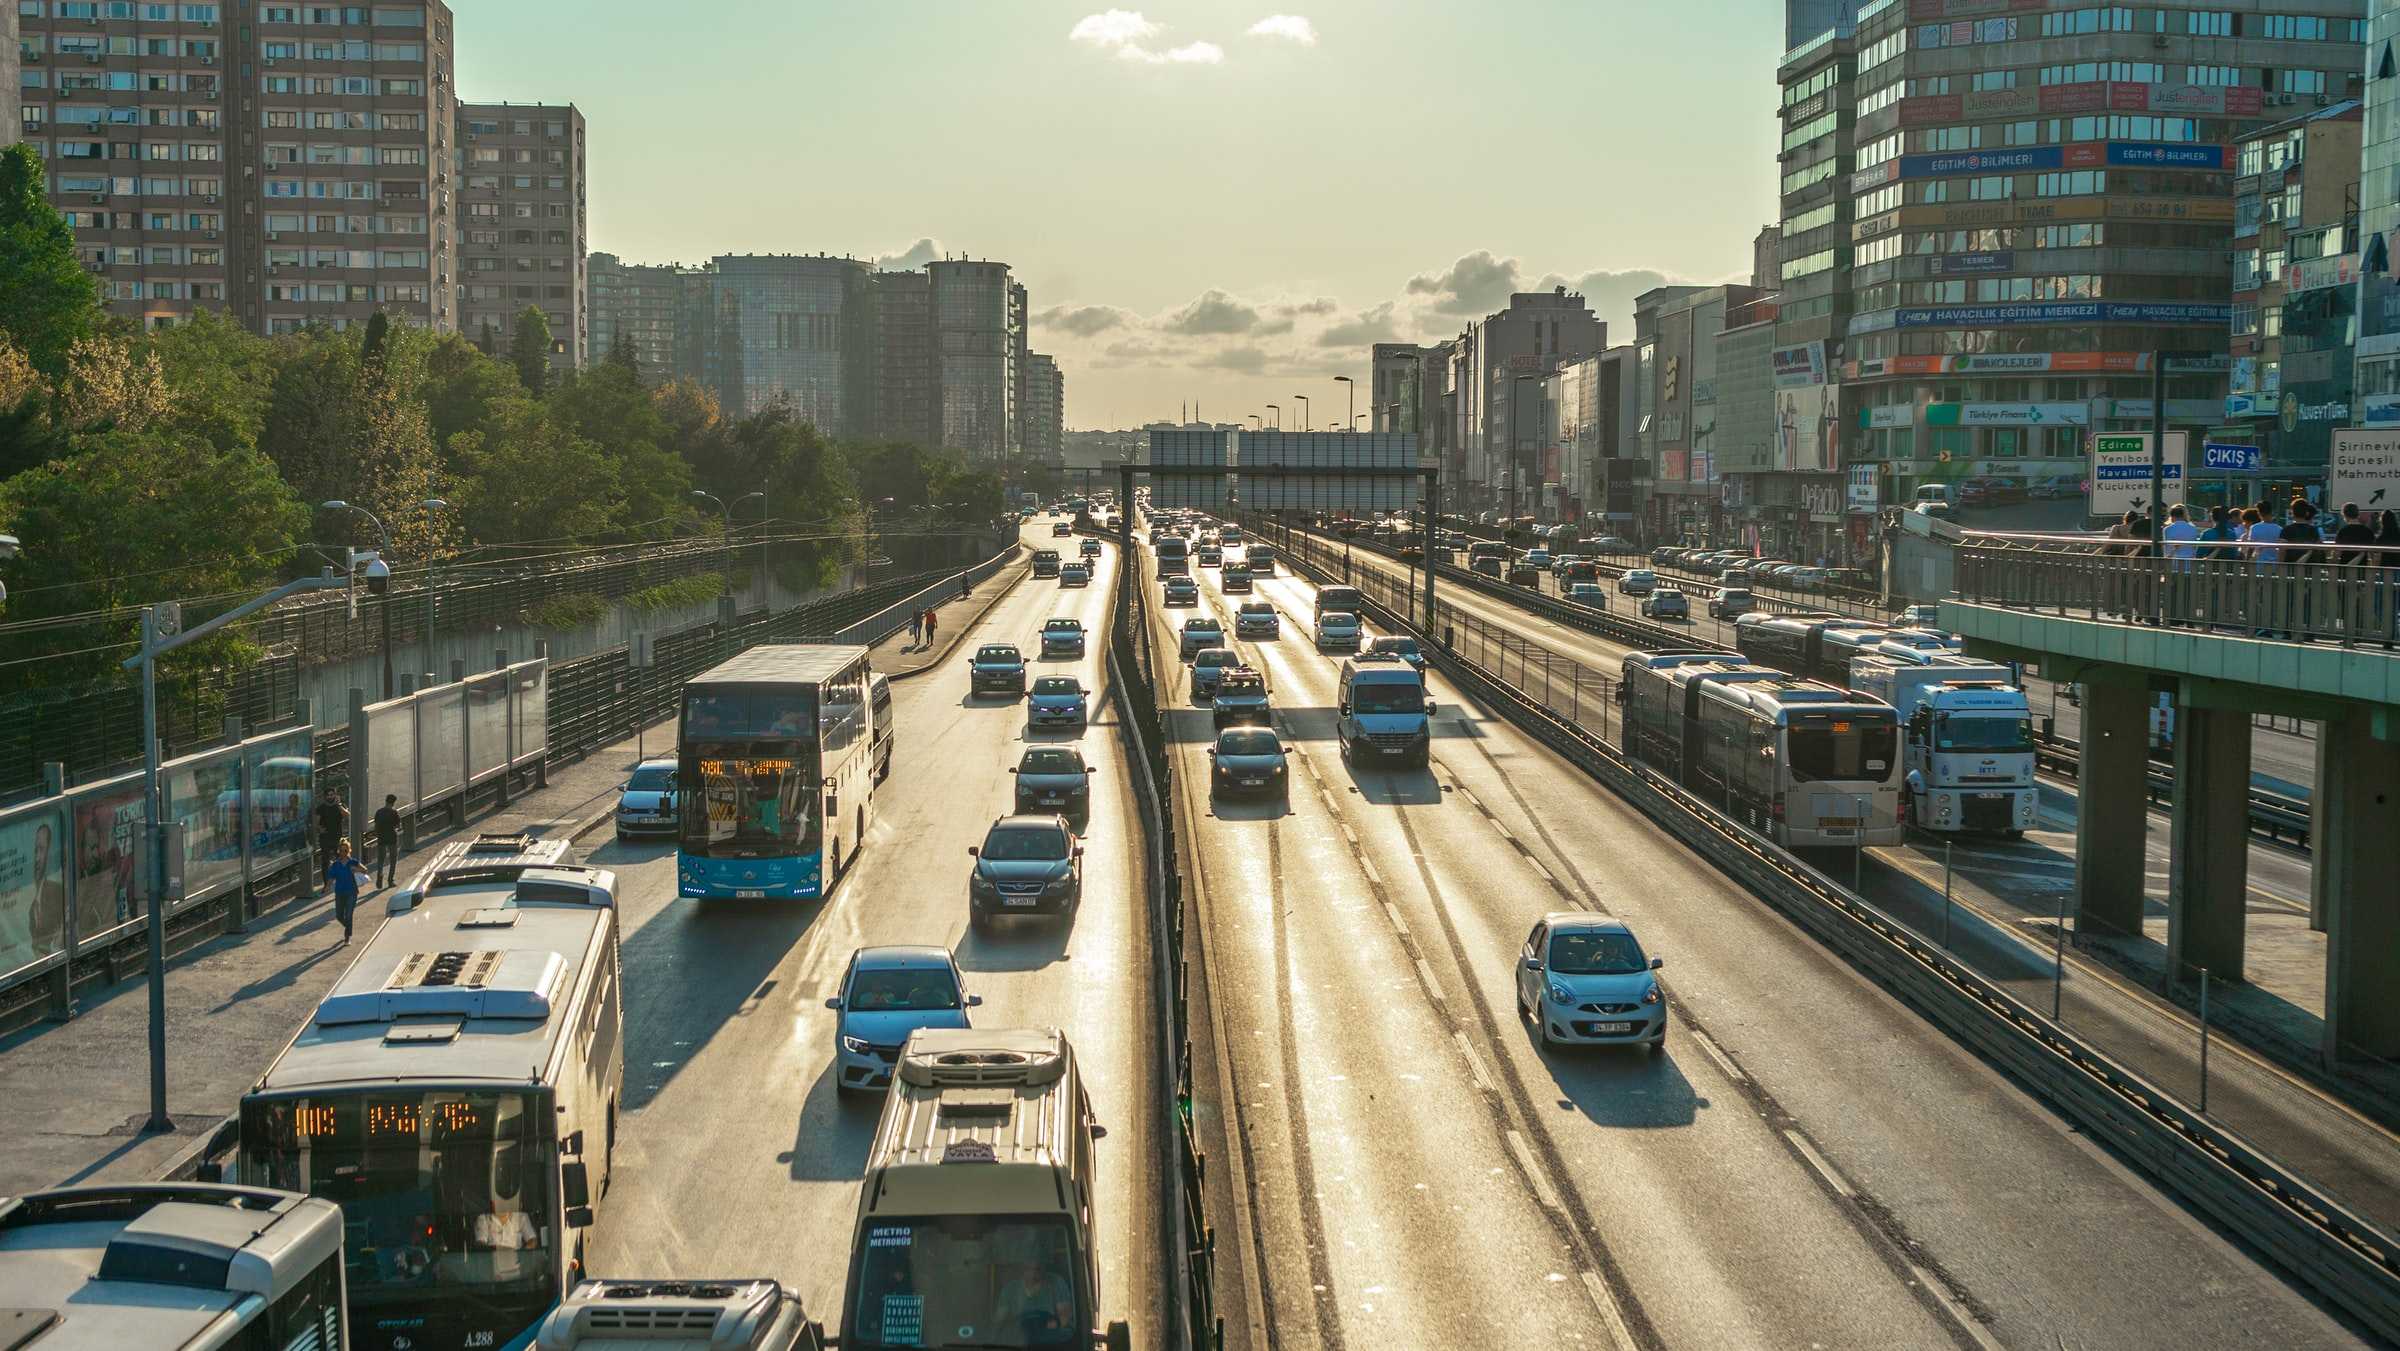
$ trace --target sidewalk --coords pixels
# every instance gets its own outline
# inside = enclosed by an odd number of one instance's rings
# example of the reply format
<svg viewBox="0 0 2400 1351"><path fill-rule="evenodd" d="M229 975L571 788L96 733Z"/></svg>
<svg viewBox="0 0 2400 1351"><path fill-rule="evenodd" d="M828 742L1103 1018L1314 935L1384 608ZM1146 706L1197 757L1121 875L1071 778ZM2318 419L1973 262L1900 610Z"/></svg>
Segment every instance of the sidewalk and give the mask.
<svg viewBox="0 0 2400 1351"><path fill-rule="evenodd" d="M76 1182L153 1180L217 1126L303 1022L383 918L386 888L361 896L353 945L342 948L329 897L296 898L260 916L243 935L214 938L170 960L167 973L168 1107L174 1133L144 1135L148 1113L147 984L140 976L84 997L80 1014L67 1023L37 1025L0 1041L0 1187L0 1196ZM552 837L602 823L612 809L617 789L636 762L636 740L629 737L577 762L552 768L547 786L469 824L471 832L526 831ZM932 668L1016 580L1005 572L979 585L963 605L954 598L940 606L936 651L909 652L906 630L874 647L876 666L898 676ZM401 861L398 875L404 880L458 833L431 837ZM643 743L652 756L672 751L673 731L669 722L649 729Z"/></svg>

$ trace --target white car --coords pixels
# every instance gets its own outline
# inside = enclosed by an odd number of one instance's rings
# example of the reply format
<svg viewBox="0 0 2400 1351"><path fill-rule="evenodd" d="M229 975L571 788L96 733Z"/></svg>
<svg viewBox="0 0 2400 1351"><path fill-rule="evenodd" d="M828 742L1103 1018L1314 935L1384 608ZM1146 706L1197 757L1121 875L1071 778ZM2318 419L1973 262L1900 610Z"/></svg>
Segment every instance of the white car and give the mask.
<svg viewBox="0 0 2400 1351"><path fill-rule="evenodd" d="M1621 594L1646 596L1658 586L1657 574L1652 569L1629 569L1618 578L1617 589Z"/></svg>
<svg viewBox="0 0 2400 1351"><path fill-rule="evenodd" d="M1321 650L1357 649L1363 638L1363 630L1359 617L1351 612L1330 611L1317 616L1315 627L1315 644Z"/></svg>
<svg viewBox="0 0 2400 1351"><path fill-rule="evenodd" d="M1640 1045L1654 1054L1664 1047L1668 1011L1656 975L1664 959L1646 955L1626 924L1594 912L1571 911L1550 913L1535 925L1517 956L1516 991L1520 1016L1533 1019L1542 1045Z"/></svg>
<svg viewBox="0 0 2400 1351"><path fill-rule="evenodd" d="M1272 602L1261 600L1243 602L1235 614L1235 633L1237 637L1253 637L1276 638L1280 633L1280 620Z"/></svg>
<svg viewBox="0 0 2400 1351"><path fill-rule="evenodd" d="M837 1093L843 1096L886 1088L902 1048L914 1031L925 1028L964 1028L970 1026L969 1009L980 1004L980 998L966 993L950 951L939 947L889 946L858 949L852 958L837 995L824 1001L838 1016L835 1022Z"/></svg>

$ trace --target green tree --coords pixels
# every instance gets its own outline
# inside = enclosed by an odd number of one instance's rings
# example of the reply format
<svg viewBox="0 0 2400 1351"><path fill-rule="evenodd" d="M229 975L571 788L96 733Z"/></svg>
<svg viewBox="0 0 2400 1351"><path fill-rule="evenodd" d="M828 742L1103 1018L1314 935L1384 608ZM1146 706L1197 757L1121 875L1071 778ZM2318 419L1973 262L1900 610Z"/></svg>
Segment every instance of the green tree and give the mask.
<svg viewBox="0 0 2400 1351"><path fill-rule="evenodd" d="M523 396L523 389L512 369L457 334L435 336L425 358L425 395L434 443L445 450L458 432L481 426L500 401Z"/></svg>
<svg viewBox="0 0 2400 1351"><path fill-rule="evenodd" d="M693 484L690 467L672 448L673 432L631 369L612 360L565 377L547 399L552 416L561 428L588 440L617 463L628 529L640 537L665 538L692 515L689 493Z"/></svg>
<svg viewBox="0 0 2400 1351"><path fill-rule="evenodd" d="M312 503L364 495L355 475L355 451L358 438L359 345L343 334L313 327L292 339L273 381L259 444L301 499Z"/></svg>
<svg viewBox="0 0 2400 1351"><path fill-rule="evenodd" d="M96 331L100 317L98 284L77 258L73 233L65 217L48 203L42 162L31 146L20 142L0 151L0 327L29 358L36 369L54 377L62 374L72 344Z"/></svg>
<svg viewBox="0 0 2400 1351"><path fill-rule="evenodd" d="M509 359L526 391L539 395L546 388L549 376L549 361L552 337L546 315L538 307L529 305L516 317L509 345Z"/></svg>
<svg viewBox="0 0 2400 1351"><path fill-rule="evenodd" d="M498 346L496 331L489 320L485 319L480 324L475 346L487 356L497 356Z"/></svg>
<svg viewBox="0 0 2400 1351"><path fill-rule="evenodd" d="M618 366L635 376L638 380L640 373L638 356L630 334L620 331L613 339L605 359L607 363Z"/></svg>
<svg viewBox="0 0 2400 1351"><path fill-rule="evenodd" d="M277 374L279 343L252 334L220 310L200 309L183 323L153 331L142 340L142 349L157 360L172 396L160 419L164 427L198 433L222 451L255 448L263 432Z"/></svg>
<svg viewBox="0 0 2400 1351"><path fill-rule="evenodd" d="M81 453L18 474L0 486L0 528L27 541L27 550L11 567L10 619L18 621L120 609L163 597L223 594L261 588L287 563L309 516L265 456L250 448L220 450L198 434L155 429L107 432L89 438ZM122 613L98 627L81 625L11 637L12 654L55 654L54 660L16 668L29 683L69 684L108 675L122 651L86 652L102 641L131 636L134 620ZM188 661L225 652L204 642Z"/></svg>
<svg viewBox="0 0 2400 1351"><path fill-rule="evenodd" d="M595 541L613 536L626 522L618 465L594 443L559 426L542 403L521 396L497 404L481 426L456 433L447 449L460 475L452 500L458 505L470 538L480 541Z"/></svg>

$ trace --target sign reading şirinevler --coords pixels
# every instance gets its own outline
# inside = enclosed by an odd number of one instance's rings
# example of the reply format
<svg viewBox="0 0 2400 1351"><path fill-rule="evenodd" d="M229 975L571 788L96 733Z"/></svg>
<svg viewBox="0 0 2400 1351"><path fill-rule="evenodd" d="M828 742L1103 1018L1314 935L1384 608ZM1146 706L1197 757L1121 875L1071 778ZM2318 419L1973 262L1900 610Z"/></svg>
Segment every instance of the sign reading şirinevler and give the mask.
<svg viewBox="0 0 2400 1351"><path fill-rule="evenodd" d="M2333 430L2329 456L2326 501L2332 507L2355 502L2370 515L2385 510L2400 510L2400 428L2378 429L2341 429Z"/></svg>
<svg viewBox="0 0 2400 1351"><path fill-rule="evenodd" d="M2123 434L2095 434L2090 454L2088 510L2093 516L2120 517L2128 510L2147 512L2152 509L2151 433ZM2187 433L2168 432L2164 441L2162 478L2164 495L2172 502L2182 491L2188 447Z"/></svg>

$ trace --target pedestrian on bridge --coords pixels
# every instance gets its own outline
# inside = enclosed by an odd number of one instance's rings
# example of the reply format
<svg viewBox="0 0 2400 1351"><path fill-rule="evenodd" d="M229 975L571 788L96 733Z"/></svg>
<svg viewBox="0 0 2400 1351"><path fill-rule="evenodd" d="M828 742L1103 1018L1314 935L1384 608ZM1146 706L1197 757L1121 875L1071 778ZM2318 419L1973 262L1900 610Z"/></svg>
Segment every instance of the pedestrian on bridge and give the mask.
<svg viewBox="0 0 2400 1351"><path fill-rule="evenodd" d="M343 929L343 943L347 944L353 934L354 915L362 884L368 877L368 870L354 858L352 844L346 837L335 841L332 859L324 871L325 878L332 885L336 917Z"/></svg>
<svg viewBox="0 0 2400 1351"><path fill-rule="evenodd" d="M910 641L910 650L915 650L921 640L924 627L924 612L912 612L909 623Z"/></svg>
<svg viewBox="0 0 2400 1351"><path fill-rule="evenodd" d="M934 646L937 623L937 612L929 607L924 613L924 619L925 647L929 650Z"/></svg>
<svg viewBox="0 0 2400 1351"><path fill-rule="evenodd" d="M317 847L317 864L320 874L326 870L334 858L336 846L342 841L346 833L347 816L338 790L329 789L317 804L313 812Z"/></svg>

